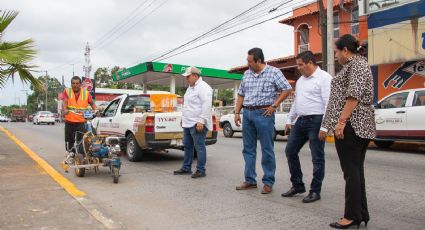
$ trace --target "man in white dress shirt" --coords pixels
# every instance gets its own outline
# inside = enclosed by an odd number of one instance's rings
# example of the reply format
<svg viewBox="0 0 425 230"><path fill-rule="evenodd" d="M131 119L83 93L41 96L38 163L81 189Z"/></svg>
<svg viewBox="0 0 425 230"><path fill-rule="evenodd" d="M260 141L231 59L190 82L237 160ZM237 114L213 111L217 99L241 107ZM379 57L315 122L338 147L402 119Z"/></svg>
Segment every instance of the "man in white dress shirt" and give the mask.
<svg viewBox="0 0 425 230"><path fill-rule="evenodd" d="M192 178L206 177L205 169L206 161L206 148L205 141L207 132L213 128L212 119L212 88L205 82L204 82L200 76L201 73L199 69L195 67L189 67L182 75L186 77L187 82L189 86L184 96L184 102L182 116L182 126L184 130L184 135L183 139L184 145L184 160L181 168L173 173L176 175L191 174L192 172L191 167L195 148L197 152L197 163L196 172L192 174Z"/></svg>
<svg viewBox="0 0 425 230"><path fill-rule="evenodd" d="M285 151L291 176L292 187L287 192L282 194L283 197L291 197L295 195L306 191L302 178L303 176L298 155L300 150L308 140L311 152L313 165L313 178L310 187L309 193L303 200L304 204L320 200L320 193L325 171L325 165L324 148L325 142L319 139L319 134L323 117L325 113L330 94L330 85L332 77L326 72L322 70L317 66L314 54L310 51L306 51L297 55L296 60L298 69L302 75L296 82L295 97L288 118L285 132L290 129L290 133Z"/></svg>

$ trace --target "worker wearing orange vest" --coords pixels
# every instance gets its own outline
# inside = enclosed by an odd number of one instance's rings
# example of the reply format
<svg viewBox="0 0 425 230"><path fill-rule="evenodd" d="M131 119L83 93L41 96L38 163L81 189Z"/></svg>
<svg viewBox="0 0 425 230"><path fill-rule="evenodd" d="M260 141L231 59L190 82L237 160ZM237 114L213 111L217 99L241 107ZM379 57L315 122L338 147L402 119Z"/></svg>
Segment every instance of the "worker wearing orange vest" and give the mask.
<svg viewBox="0 0 425 230"><path fill-rule="evenodd" d="M63 113L65 117L65 140L66 150L69 151L72 147L75 141L75 134L77 131L77 139L80 141L85 131L86 121L83 115L83 111L89 109L89 104L93 110L96 110L96 107L90 94L86 89L82 89L81 86L82 81L80 77L74 76L71 80L71 88L65 89L62 95L63 101Z"/></svg>

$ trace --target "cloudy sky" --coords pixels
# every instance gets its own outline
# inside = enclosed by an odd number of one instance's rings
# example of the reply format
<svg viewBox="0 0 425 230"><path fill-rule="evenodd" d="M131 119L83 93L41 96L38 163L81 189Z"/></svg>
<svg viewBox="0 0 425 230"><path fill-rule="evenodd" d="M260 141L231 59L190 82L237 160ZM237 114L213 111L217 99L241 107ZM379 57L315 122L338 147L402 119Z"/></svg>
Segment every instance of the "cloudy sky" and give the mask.
<svg viewBox="0 0 425 230"><path fill-rule="evenodd" d="M33 62L42 70L48 70L49 75L60 79L63 75L67 86L74 69L76 75L83 76L84 50L87 41L92 48L91 60L93 72L99 67L111 67L116 66L127 67L156 58L166 51L174 48L204 33L239 14L262 1L259 0L145 0L40 0L36 1L26 0L0 0L1 10L9 9L19 11L19 15L6 31L3 37L4 41L18 41L30 38L34 39L39 57ZM278 20L290 16L293 8L308 1L269 0L229 25L230 28L186 47L190 48L272 17L287 13L286 15L185 53L160 61L165 62L216 68L227 69L245 64L246 52L253 47L262 47L267 60L293 54L293 28L285 25L279 24ZM16 79L14 83L10 80L5 88L0 89L0 105L7 105L26 101L25 90L29 88ZM267 12L275 7L279 7L274 12Z"/></svg>

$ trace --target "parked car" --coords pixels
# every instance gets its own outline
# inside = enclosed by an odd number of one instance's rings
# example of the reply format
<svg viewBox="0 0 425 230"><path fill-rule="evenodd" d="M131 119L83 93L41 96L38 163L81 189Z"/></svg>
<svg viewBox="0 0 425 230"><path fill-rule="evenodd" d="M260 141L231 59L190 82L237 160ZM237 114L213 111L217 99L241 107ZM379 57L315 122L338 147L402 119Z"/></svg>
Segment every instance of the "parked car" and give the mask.
<svg viewBox="0 0 425 230"><path fill-rule="evenodd" d="M387 148L391 146L396 141L425 141L425 124L424 120L425 108L425 88L419 88L417 89L413 89L394 92L380 100L376 106L375 111L375 118L377 134L376 138L374 142L378 147Z"/></svg>
<svg viewBox="0 0 425 230"><path fill-rule="evenodd" d="M177 111L176 104L170 101L175 100L175 95L169 94L160 95L156 94L154 98L149 94L126 94L115 98L98 117L92 120L92 124L97 134L117 136L120 137L120 143L130 161L137 161L141 159L146 150L153 149L157 150L172 149L184 150L183 139L183 129L181 126L181 121L182 113ZM213 130L208 132L205 143L211 145L217 143L217 131L215 123L215 117L213 114Z"/></svg>
<svg viewBox="0 0 425 230"><path fill-rule="evenodd" d="M3 115L0 114L0 122L9 122L9 118L7 116Z"/></svg>
<svg viewBox="0 0 425 230"><path fill-rule="evenodd" d="M39 124L43 123L47 124L51 124L54 125L55 123L55 119L54 114L49 111L38 111L33 119L33 124L39 125Z"/></svg>
<svg viewBox="0 0 425 230"><path fill-rule="evenodd" d="M234 118L234 111L232 111L232 112L226 115L221 116L219 125L223 130L223 135L226 137L231 137L233 136L235 132L242 132L242 122L241 123L239 127L235 125ZM274 138L275 140L278 134L284 136L285 136L285 125L287 120L288 114L289 113L282 113L279 112L275 113L275 129ZM242 109L240 113L241 118L241 122L242 121L242 117L243 111Z"/></svg>

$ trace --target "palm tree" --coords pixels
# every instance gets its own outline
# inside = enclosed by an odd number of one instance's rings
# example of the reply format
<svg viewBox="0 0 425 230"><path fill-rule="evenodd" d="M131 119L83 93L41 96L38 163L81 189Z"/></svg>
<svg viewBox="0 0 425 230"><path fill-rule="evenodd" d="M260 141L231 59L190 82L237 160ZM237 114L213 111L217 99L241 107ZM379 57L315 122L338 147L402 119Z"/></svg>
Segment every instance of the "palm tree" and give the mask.
<svg viewBox="0 0 425 230"><path fill-rule="evenodd" d="M0 11L0 88L4 87L8 79L11 78L14 80L15 75L18 74L22 82L26 83L30 83L36 88L42 88L41 82L35 77L31 73L36 66L29 64L35 57L37 52L34 48L34 41L31 39L29 39L19 42L2 41L2 36L4 32L11 22L15 19L18 14L18 11Z"/></svg>

